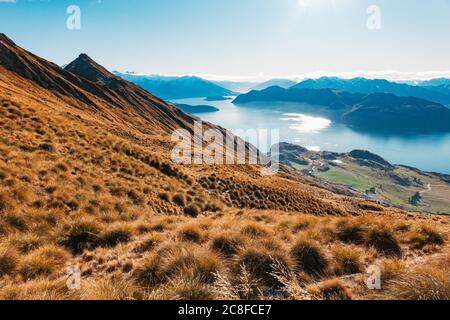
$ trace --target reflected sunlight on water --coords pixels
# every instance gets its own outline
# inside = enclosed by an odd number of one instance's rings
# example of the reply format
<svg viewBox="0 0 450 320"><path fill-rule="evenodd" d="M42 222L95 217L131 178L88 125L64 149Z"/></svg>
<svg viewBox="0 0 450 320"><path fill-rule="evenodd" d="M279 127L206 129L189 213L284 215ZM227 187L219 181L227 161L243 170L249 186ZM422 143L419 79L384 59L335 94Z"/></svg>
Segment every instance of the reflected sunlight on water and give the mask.
<svg viewBox="0 0 450 320"><path fill-rule="evenodd" d="M327 119L319 117L309 116L304 114L298 113L287 113L282 115L286 117L281 119L281 120L290 122L289 127L290 129L295 130L302 133L317 133L331 126L331 121Z"/></svg>

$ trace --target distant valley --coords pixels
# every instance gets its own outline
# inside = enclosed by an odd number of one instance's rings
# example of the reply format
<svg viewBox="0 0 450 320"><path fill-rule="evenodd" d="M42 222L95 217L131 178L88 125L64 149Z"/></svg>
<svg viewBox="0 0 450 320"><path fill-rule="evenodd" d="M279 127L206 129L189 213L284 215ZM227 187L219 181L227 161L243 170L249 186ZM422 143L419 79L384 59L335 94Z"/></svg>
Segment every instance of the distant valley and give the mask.
<svg viewBox="0 0 450 320"><path fill-rule="evenodd" d="M355 150L348 153L319 152L311 151L302 147L285 143L281 143L279 147L280 162L290 168L298 172L312 183L338 193L349 195L358 196L379 202L383 204L402 208L408 210L450 214L450 175L445 175L421 171L417 169L405 166L391 164L382 158L367 151Z"/></svg>

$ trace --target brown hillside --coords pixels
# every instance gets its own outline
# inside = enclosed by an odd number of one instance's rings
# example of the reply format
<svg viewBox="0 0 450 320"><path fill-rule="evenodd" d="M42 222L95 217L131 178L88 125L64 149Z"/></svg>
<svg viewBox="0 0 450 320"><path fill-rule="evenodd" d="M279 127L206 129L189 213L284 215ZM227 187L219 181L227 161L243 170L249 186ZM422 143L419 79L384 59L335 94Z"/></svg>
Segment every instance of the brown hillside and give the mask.
<svg viewBox="0 0 450 320"><path fill-rule="evenodd" d="M180 166L172 163L170 133L175 128L191 129L195 118L160 100L144 90L113 75L83 54L64 70L20 48L5 36L0 35L0 299L212 299L225 298L238 299L279 298L298 299L416 297L434 285L434 295L424 298L449 297L448 270L448 218L407 213L355 198L345 197L306 184L285 171L282 176L262 177L258 166ZM374 293L364 288L363 270L375 262L386 270L384 291ZM82 273L82 290L69 291L66 286L66 266L80 266ZM408 288L408 279L420 279L422 288Z"/></svg>

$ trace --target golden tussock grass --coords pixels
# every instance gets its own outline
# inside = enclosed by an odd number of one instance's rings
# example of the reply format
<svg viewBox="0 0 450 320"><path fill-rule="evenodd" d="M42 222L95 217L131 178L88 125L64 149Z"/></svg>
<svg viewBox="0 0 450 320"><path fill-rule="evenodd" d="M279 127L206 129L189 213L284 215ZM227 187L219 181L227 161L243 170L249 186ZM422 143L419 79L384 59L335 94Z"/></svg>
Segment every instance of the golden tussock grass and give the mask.
<svg viewBox="0 0 450 320"><path fill-rule="evenodd" d="M448 259L447 243L450 221L447 217L433 217L423 214L412 215L364 201L342 197L287 178L260 176L258 168L247 166L220 167L178 166L170 161L171 143L167 137L147 135L140 131L127 130L87 112L67 108L50 96L47 107L25 98L7 107L0 106L3 125L0 144L0 299L331 299L347 299L373 297L361 288L362 284L345 276L363 272L368 265L373 263L382 265L382 279L388 284L378 298L448 298L449 283L438 270L446 270L429 262L426 258L442 255ZM65 282L67 265L79 265L82 271L82 289L74 292L67 289ZM345 282L351 282L356 289L351 292ZM420 260L425 271L415 268ZM415 290L408 283L419 283Z"/></svg>
<svg viewBox="0 0 450 320"><path fill-rule="evenodd" d="M314 241L304 238L300 238L295 241L290 251L292 257L295 263L297 268L312 276L316 276L320 277L325 275L328 271L329 263L319 244Z"/></svg>

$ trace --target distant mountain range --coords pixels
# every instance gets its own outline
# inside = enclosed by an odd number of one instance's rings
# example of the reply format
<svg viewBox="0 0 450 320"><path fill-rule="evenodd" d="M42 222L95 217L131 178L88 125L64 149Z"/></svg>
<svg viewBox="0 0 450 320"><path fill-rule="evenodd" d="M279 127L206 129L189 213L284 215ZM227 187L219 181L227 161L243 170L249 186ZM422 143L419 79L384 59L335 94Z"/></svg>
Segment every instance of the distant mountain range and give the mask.
<svg viewBox="0 0 450 320"><path fill-rule="evenodd" d="M381 79L376 79L374 80L362 78L344 79L333 77L324 77L317 79L308 79L292 87L299 89L333 89L342 90L353 93L364 93L368 94L373 93L390 93L402 97L415 97L439 103L445 105L450 105L450 91L442 91L431 89L428 87L416 86L392 82Z"/></svg>
<svg viewBox="0 0 450 320"><path fill-rule="evenodd" d="M166 100L203 97L212 96L228 96L237 95L232 91L224 88L210 81L194 76L170 77L155 75L140 75L132 73L122 73L115 71L114 74L141 87Z"/></svg>
<svg viewBox="0 0 450 320"><path fill-rule="evenodd" d="M227 89L235 92L242 93L246 93L252 90L263 90L268 88L272 86L278 86L284 88L288 88L297 85L295 81L287 79L283 79L273 79L263 82L249 82L227 81L215 81L214 83Z"/></svg>
<svg viewBox="0 0 450 320"><path fill-rule="evenodd" d="M283 88L289 88L297 84L296 83L296 82L292 80L286 79L273 79L259 84L253 87L252 90L263 90L273 86L277 86Z"/></svg>
<svg viewBox="0 0 450 320"><path fill-rule="evenodd" d="M215 84L234 92L239 93L246 93L253 89L256 86L260 84L258 82L242 81L211 81Z"/></svg>
<svg viewBox="0 0 450 320"><path fill-rule="evenodd" d="M429 90L441 93L441 94L450 95L450 79L446 78L437 78L431 80L420 82L419 85L420 86L428 90Z"/></svg>
<svg viewBox="0 0 450 320"><path fill-rule="evenodd" d="M352 93L340 90L324 89L304 89L297 86L288 89L277 87L273 87L260 91L254 91L238 96L232 103L239 104L258 102L290 102L305 103L324 107L316 112L324 112L335 121L346 124L359 129L387 132L450 132L450 109L438 103L433 102L413 97L401 97L388 93Z"/></svg>
<svg viewBox="0 0 450 320"><path fill-rule="evenodd" d="M436 78L430 80L419 82L419 85L425 87L441 86L444 85L450 86L450 79L446 78Z"/></svg>

